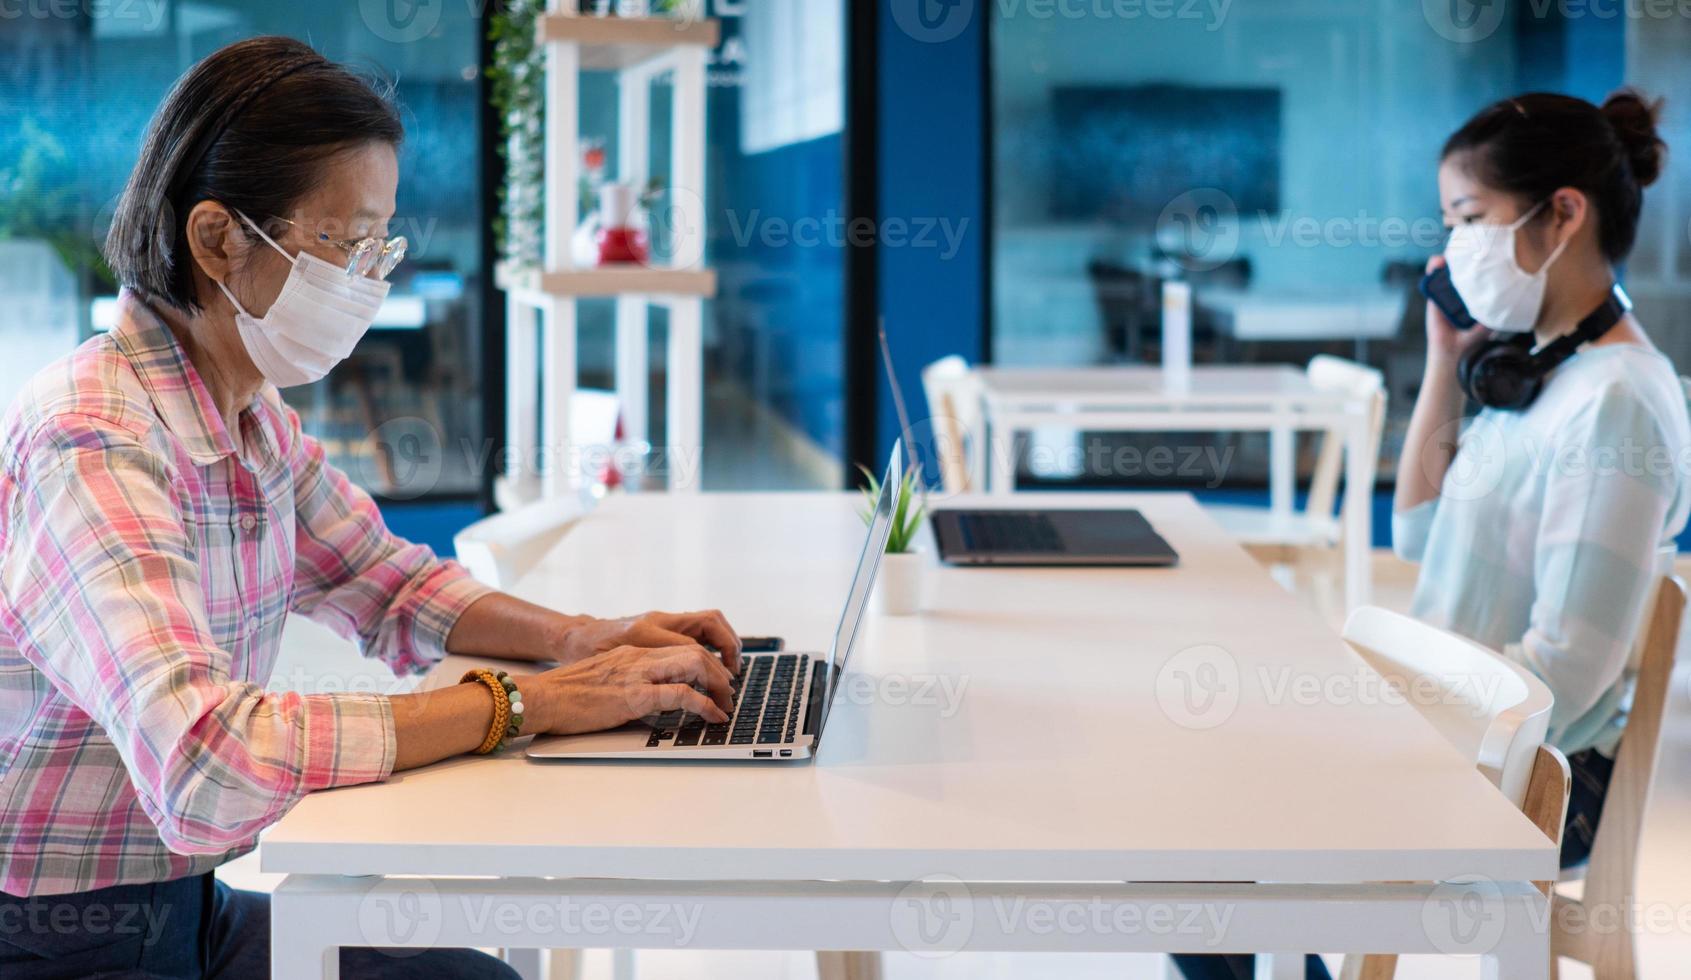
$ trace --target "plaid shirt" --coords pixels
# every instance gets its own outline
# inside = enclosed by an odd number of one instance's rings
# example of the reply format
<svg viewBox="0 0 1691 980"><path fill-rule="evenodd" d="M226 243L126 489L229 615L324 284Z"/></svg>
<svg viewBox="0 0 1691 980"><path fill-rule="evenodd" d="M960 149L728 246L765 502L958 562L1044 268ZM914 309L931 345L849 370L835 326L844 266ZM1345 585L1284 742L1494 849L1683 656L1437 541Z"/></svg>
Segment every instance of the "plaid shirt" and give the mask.
<svg viewBox="0 0 1691 980"><path fill-rule="evenodd" d="M487 592L458 567L389 534L373 501L327 462L271 385L241 415L239 448L175 337L140 299L124 294L116 327L37 376L0 425L0 861L0 891L18 895L52 894L199 874L254 846L256 835L312 790L381 780L390 774L396 752L389 699L375 694L311 695L267 692L287 615L294 610L331 626L399 673L420 671L442 656L446 637L464 609Z"/></svg>

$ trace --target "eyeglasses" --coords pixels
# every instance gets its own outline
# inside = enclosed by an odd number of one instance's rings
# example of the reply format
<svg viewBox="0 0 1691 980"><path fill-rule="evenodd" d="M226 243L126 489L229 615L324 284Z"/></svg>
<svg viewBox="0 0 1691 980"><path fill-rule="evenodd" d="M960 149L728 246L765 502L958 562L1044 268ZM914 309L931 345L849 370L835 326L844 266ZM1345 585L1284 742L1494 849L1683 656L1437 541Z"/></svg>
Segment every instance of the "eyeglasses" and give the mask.
<svg viewBox="0 0 1691 980"><path fill-rule="evenodd" d="M320 242L334 246L348 253L347 277L370 276L383 281L407 254L408 242L404 236L396 236L386 239L371 237L359 239L333 239L322 233L318 233L315 238ZM298 227L299 223L279 216L276 220Z"/></svg>

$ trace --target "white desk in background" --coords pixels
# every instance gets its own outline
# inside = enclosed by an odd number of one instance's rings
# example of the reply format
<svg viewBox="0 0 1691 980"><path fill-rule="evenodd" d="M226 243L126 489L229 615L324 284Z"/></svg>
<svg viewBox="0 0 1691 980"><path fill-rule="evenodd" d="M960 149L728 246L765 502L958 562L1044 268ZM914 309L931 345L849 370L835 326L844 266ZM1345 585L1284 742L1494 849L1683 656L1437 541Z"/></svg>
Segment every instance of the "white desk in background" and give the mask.
<svg viewBox="0 0 1691 980"><path fill-rule="evenodd" d="M519 754L450 760L379 784L311 794L263 837L262 869L289 875L272 898L273 964L276 980L332 976L338 945L910 950L926 957L956 951L1469 951L1507 959L1501 977L1544 976L1549 939L1537 929L1546 901L1528 882L1555 876L1556 849L1408 703L1367 694L1376 675L1315 616L1293 601L1185 494L1108 495L1107 504L1139 507L1184 558L1175 569L932 569L926 614L869 620L815 764L535 763ZM555 606L606 612L719 606L745 632L783 634L793 650L826 648L864 532L849 494L612 496L571 532L515 591ZM1099 494L1041 496L1043 505L1097 506ZM1302 968L1299 957L1279 956L1277 977ZM450 659L435 674L450 683L465 666Z"/></svg>
<svg viewBox="0 0 1691 980"><path fill-rule="evenodd" d="M1314 290L1273 290L1257 287L1238 289L1199 287L1193 292L1196 305L1221 314L1218 329L1238 341L1386 340L1398 335L1406 302L1405 290L1382 287Z"/></svg>
<svg viewBox="0 0 1691 980"><path fill-rule="evenodd" d="M972 443L987 449L973 454L978 486L986 486L995 496L1015 492L1015 434L1045 427L1104 432L1193 432L1266 431L1269 435L1270 508L1283 518L1291 514L1294 491L1294 432L1326 429L1340 433L1346 446L1342 523L1347 608L1355 608L1371 601L1372 467L1364 452L1353 450L1370 442L1367 400L1315 388L1301 369L1280 365L1195 365L1188 386L1176 389L1165 384L1161 367L1146 365L1070 368L1017 368L983 367L976 370L987 432L973 434Z"/></svg>

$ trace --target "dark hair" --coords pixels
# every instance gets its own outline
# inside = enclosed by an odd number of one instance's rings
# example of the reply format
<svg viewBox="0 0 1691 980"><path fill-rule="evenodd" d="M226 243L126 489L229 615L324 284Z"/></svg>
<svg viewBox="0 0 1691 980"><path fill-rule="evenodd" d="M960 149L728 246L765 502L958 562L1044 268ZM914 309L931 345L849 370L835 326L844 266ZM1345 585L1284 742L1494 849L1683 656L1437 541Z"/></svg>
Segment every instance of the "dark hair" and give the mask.
<svg viewBox="0 0 1691 980"><path fill-rule="evenodd" d="M117 206L103 252L120 284L188 313L197 312L186 229L188 214L200 201L217 200L258 220L285 215L321 179L323 167L348 149L378 141L398 146L404 131L387 86L381 90L297 40L263 35L229 45L203 59L178 80L151 121L138 159Z"/></svg>
<svg viewBox="0 0 1691 980"><path fill-rule="evenodd" d="M1661 101L1650 102L1634 89L1623 89L1610 96L1600 107L1582 99L1560 94L1532 93L1494 103L1473 116L1447 140L1440 159L1459 153L1469 154L1468 170L1484 184L1518 195L1532 205L1548 198L1559 188L1570 187L1584 192L1593 203L1597 214L1600 249L1611 262L1619 262L1630 252L1636 236L1644 187L1658 179L1667 147L1655 129Z"/></svg>

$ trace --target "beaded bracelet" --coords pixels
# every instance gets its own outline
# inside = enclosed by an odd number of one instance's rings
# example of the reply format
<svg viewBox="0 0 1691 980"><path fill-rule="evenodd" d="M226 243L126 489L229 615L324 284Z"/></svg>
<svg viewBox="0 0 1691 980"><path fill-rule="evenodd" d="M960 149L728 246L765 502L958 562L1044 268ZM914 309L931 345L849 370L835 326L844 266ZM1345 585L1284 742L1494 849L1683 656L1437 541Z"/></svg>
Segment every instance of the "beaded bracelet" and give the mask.
<svg viewBox="0 0 1691 980"><path fill-rule="evenodd" d="M504 671L493 671L482 667L466 672L460 683L481 683L489 689L494 699L494 718L485 741L475 750L475 754L487 754L507 746L511 739L518 737L523 719L524 707L521 694L514 680Z"/></svg>

